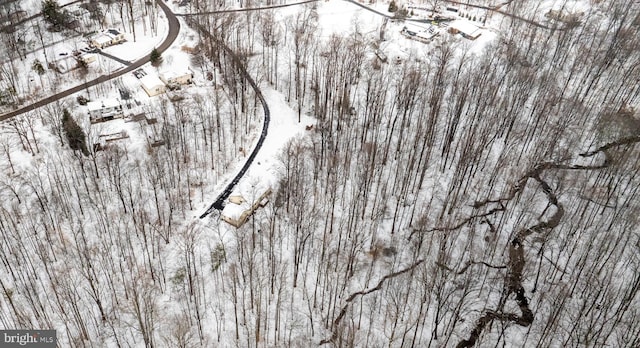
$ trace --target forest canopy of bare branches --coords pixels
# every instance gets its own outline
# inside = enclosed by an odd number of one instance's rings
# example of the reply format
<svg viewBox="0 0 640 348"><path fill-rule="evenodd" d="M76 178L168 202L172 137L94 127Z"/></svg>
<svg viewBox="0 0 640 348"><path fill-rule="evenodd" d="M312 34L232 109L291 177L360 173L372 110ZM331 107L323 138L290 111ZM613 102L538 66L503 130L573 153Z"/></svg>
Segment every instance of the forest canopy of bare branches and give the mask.
<svg viewBox="0 0 640 348"><path fill-rule="evenodd" d="M62 346L231 347L498 347L636 347L640 345L640 232L638 227L640 212L640 7L632 1L595 0L581 22L545 29L514 17L503 16L498 36L479 54L470 54L465 40L443 40L427 55L410 53L400 64L381 64L370 54L378 39L355 28L349 33L320 36L316 5L303 5L280 24L276 10L193 17L186 22L206 30L217 40L202 39L203 55L197 58L213 64L224 90L207 101L196 98L168 103L155 110L168 146L135 154L119 147L85 156L64 144L58 118L61 110L42 110L4 124L1 147L6 159L0 181L0 328L56 328ZM269 204L237 230L214 217L199 221L195 202L212 200L196 189L204 181L218 179L233 159L232 148L245 143L261 116L256 96L222 45L234 51L259 85L279 91L297 114L315 118L314 129L288 143L278 158L280 181ZM500 10L528 19L535 4L514 1ZM31 168L13 166L14 147L33 157ZM219 4L193 0L188 7L192 13L214 11ZM233 122L231 129L221 130L221 122Z"/></svg>

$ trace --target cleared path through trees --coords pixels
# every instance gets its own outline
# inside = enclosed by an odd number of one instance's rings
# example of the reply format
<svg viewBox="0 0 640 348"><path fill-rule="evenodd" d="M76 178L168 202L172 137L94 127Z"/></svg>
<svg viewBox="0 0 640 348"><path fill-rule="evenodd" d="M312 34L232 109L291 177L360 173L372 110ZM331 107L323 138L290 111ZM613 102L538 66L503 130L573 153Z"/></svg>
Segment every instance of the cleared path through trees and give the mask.
<svg viewBox="0 0 640 348"><path fill-rule="evenodd" d="M394 16L391 16L382 12L380 12L374 9L356 1L352 0L344 0L347 2L351 3L360 7L364 9L377 14L384 17L389 18L394 18Z"/></svg>
<svg viewBox="0 0 640 348"><path fill-rule="evenodd" d="M246 173L260 150L267 135L270 118L270 111L263 95L261 91L253 79L248 73L239 57L223 42L216 38L204 27L190 18L194 16L208 15L224 13L254 11L282 8L283 7L295 6L320 1L318 0L308 0L295 3L255 8L250 8L234 9L186 14L178 14L176 15L186 17L189 24L194 27L204 36L208 39L216 42L218 46L222 48L229 56L242 77L246 79L254 91L260 102L263 108L264 114L264 119L262 131L257 143L247 160L240 170L226 187L223 192L218 195L216 199L203 214L200 215L201 220L211 214L215 210L222 210L224 207L224 202L230 195L235 187Z"/></svg>
<svg viewBox="0 0 640 348"><path fill-rule="evenodd" d="M240 74L250 85L260 102L262 106L264 114L264 120L261 134L253 150L240 170L224 190L200 217L201 219L206 217L215 210L222 210L224 207L224 203L235 187L246 173L260 150L266 138L270 121L270 111L265 99L261 91L242 63L241 59L223 42L216 38L202 26L193 21L189 21L189 24L197 28L198 31L208 39L215 41L218 47L222 48L226 54L230 57L234 65Z"/></svg>

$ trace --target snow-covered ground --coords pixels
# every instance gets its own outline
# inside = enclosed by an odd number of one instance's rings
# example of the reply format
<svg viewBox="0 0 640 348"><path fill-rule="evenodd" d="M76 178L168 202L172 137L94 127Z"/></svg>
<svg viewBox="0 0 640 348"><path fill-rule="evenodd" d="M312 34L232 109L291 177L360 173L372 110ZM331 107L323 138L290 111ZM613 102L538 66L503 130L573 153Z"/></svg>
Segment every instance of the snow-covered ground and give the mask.
<svg viewBox="0 0 640 348"><path fill-rule="evenodd" d="M293 34L286 32L268 53L257 33L246 61L269 106L272 118L265 143L236 191L268 186L274 189L269 202L238 230L219 220L217 213L203 220L197 218L220 193L243 164L261 132L263 112L252 91L233 79L239 75L223 57L222 69L192 51L200 42L197 34L183 24L178 41L163 54L163 64L142 68L155 74L169 69L190 67L195 83L149 98L133 73L80 93L93 101L120 97L120 87L129 89L146 119L128 122L122 119L93 124L73 96L2 124L0 135L0 189L4 198L0 212L0 279L4 288L0 303L3 327L48 325L57 328L62 346L90 344L97 346L220 346L314 346L335 336L335 346L402 346L453 345L468 337L487 308L522 315L513 295L505 296L506 279L516 273L535 314L534 325L525 327L497 320L485 330L478 345L578 345L599 326L615 334L593 338L596 343L625 346L624 325L632 326L638 307L634 296L622 296L633 284L637 232L633 224L618 224L616 218L637 208L632 195L612 187L637 187L633 153L616 153L616 167L596 173L545 171L527 182L514 199L506 198L524 173L542 160L572 160L580 147L593 148L592 121L606 111L599 98L615 105L615 96L580 91L581 72L597 89L606 87L605 77L616 77L622 91L633 92L632 82L608 70L601 81L591 80L578 56L574 71L569 58L558 70L532 64L553 56L553 49L538 50L543 40L522 41L504 49L501 39L513 35L494 14L475 41L443 31L431 43L416 42L400 34L404 23L389 21L380 42L381 16L342 0L318 1L316 12L305 6L310 23L318 23L300 63L293 59ZM106 135L126 131L128 137L86 157L70 150L59 118L65 107L85 130L90 146ZM107 50L126 61L147 53L161 38L162 31ZM511 239L560 211L563 205L565 225L517 242ZM243 14L225 17L231 24L229 43L243 45L254 17ZM301 8L291 7L272 11L281 30L290 30ZM516 243L524 250L521 272L510 272L517 254L510 246ZM104 73L123 66L102 56L96 65ZM74 47L69 41L52 47L51 56ZM600 156L567 163L597 165L604 158ZM628 123L628 108L609 107ZM79 81L73 78L58 78L61 88ZM621 313L602 324L598 318L605 313ZM379 49L390 58L381 64L374 52ZM298 87L294 76L297 67L303 77ZM369 5L386 12L388 3ZM25 276L35 269L38 283ZM577 100L594 101L589 109ZM543 12L558 5L545 2ZM31 70L26 61L15 68ZM307 91L297 100L296 88ZM623 299L631 306L618 308ZM153 140L167 141L152 147ZM563 90L553 82L565 82Z"/></svg>

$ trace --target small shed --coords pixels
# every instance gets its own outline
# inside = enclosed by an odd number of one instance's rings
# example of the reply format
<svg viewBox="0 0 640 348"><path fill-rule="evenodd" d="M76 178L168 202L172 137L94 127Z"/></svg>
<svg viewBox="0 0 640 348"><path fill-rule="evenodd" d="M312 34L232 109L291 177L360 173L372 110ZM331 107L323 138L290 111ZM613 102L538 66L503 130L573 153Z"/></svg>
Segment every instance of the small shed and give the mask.
<svg viewBox="0 0 640 348"><path fill-rule="evenodd" d="M91 53L84 53L86 54L82 54L76 58L80 61L87 65L96 61L97 59L96 55Z"/></svg>
<svg viewBox="0 0 640 348"><path fill-rule="evenodd" d="M141 86L150 97L156 96L165 92L166 90L166 86L157 76L150 74L146 74L140 78Z"/></svg>
<svg viewBox="0 0 640 348"><path fill-rule="evenodd" d="M378 49L374 51L375 54L381 62L386 63L387 61L387 57L385 53L380 49ZM309 130L311 129L306 129Z"/></svg>

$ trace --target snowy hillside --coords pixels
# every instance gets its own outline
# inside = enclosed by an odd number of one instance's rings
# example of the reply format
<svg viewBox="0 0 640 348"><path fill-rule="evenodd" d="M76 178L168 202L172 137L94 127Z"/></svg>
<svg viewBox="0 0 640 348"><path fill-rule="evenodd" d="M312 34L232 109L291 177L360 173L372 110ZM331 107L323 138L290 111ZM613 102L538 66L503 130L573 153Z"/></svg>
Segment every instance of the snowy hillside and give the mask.
<svg viewBox="0 0 640 348"><path fill-rule="evenodd" d="M640 343L640 231L638 227L640 174L640 6L634 2L610 0L524 1L226 1L167 1L132 1L58 2L59 18L39 14L45 7L38 1L8 1L4 4L0 80L0 193L0 330L56 329L59 347L639 347Z"/></svg>

